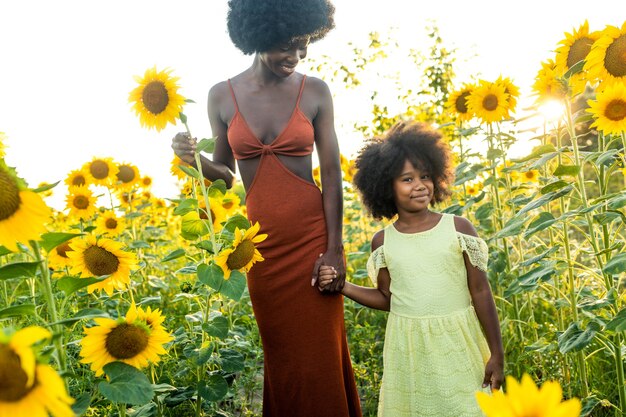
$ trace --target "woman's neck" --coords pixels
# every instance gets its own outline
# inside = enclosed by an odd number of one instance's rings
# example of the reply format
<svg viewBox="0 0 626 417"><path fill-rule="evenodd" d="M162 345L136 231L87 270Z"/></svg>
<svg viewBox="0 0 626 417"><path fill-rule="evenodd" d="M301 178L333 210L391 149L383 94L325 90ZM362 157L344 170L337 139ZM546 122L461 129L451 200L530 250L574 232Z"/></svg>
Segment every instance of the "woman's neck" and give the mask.
<svg viewBox="0 0 626 417"><path fill-rule="evenodd" d="M285 79L278 76L269 69L262 61L258 53L255 54L253 62L250 68L249 67L251 77L257 84L261 86L278 84L285 80Z"/></svg>

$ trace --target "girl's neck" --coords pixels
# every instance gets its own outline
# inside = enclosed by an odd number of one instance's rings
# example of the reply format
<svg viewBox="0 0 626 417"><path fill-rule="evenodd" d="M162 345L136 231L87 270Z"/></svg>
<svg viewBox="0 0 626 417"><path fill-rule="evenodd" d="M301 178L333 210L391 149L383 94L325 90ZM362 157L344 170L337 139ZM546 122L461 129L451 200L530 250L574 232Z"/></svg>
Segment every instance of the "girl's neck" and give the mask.
<svg viewBox="0 0 626 417"><path fill-rule="evenodd" d="M397 220L394 222L397 229L404 232L416 232L429 229L434 223L438 222L440 215L433 212L428 209L422 211L410 213L406 212L399 212Z"/></svg>

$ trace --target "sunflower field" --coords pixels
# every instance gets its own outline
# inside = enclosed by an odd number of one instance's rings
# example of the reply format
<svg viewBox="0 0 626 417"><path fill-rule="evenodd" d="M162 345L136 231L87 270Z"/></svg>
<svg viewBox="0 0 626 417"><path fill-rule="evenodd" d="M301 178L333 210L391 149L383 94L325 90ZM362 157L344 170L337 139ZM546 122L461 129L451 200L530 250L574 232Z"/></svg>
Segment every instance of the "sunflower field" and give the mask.
<svg viewBox="0 0 626 417"><path fill-rule="evenodd" d="M263 353L246 286L246 272L264 259L255 244L269 238L246 219L245 192L239 183L229 190L222 180L210 182L187 162L173 157L170 170L180 183L179 195L158 197L151 193L152 180L133 163L99 155L68 171L63 184L44 184L32 189L6 161L8 132L0 134L0 417L33 416L260 416L263 382ZM486 416L626 416L626 389L624 371L626 348L626 23L591 32L586 21L556 44L553 59L538 64L530 115L554 113L530 128L521 128L531 116L522 116L520 89L508 77L455 84L453 51L445 49L435 27L431 30L432 48L424 54L412 53L423 86L398 89L399 113L372 99L371 120L353 127L365 137L381 134L401 117L431 122L445 133L457 156L455 193L439 210L467 217L490 246L489 277L501 322L506 358L506 390L478 399ZM365 308L345 299L345 321L364 416L376 416L377 394L382 375L382 352L386 313ZM188 125L183 106L190 102L178 93L180 80L169 70L147 69L128 98L143 127L159 130L170 124ZM344 190L344 237L349 281L371 286L365 267L372 233L384 226L367 215L350 183L354 170L350 157L342 155ZM310 68L339 90L362 87L361 74L385 60L392 43L372 32L368 48L358 49L342 63L310 61ZM65 210L54 210L45 202L48 194L67 189ZM533 148L523 157L511 157L511 148L530 132ZM200 153L211 154L215 139L200 140L194 162L201 165Z"/></svg>

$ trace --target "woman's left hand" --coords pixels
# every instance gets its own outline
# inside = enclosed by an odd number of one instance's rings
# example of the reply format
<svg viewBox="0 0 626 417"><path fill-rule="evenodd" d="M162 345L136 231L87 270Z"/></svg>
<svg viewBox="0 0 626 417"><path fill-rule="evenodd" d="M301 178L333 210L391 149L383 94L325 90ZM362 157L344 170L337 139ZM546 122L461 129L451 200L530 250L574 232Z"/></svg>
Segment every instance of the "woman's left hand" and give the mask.
<svg viewBox="0 0 626 417"><path fill-rule="evenodd" d="M334 267L336 274L336 279L331 283L325 287L319 289L329 292L339 292L342 290L345 283L346 274L344 253L343 252L343 247L338 250L330 250L320 255L315 264L313 269L311 285L314 286L318 283L318 276L320 265L326 265Z"/></svg>
<svg viewBox="0 0 626 417"><path fill-rule="evenodd" d="M483 383L483 388L490 386L492 392L500 389L501 386L504 380L503 361L497 357L491 356L487 363L485 367L485 373Z"/></svg>

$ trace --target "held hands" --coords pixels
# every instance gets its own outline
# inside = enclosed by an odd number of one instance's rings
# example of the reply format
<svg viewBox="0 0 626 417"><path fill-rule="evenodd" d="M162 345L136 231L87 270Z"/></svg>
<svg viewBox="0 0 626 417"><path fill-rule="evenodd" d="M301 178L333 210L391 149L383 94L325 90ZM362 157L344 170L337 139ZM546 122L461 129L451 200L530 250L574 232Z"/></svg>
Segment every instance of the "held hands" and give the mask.
<svg viewBox="0 0 626 417"><path fill-rule="evenodd" d="M337 273L334 267L326 265L321 265L319 269L318 276L318 289L321 291L325 290L337 277Z"/></svg>
<svg viewBox="0 0 626 417"><path fill-rule="evenodd" d="M317 283L319 291L338 292L342 290L345 283L345 261L343 255L343 248L336 253L329 251L320 255L314 266L311 285L315 286ZM325 278L325 285L322 285L320 279L320 273L324 270ZM335 276L331 281L330 278L331 275Z"/></svg>
<svg viewBox="0 0 626 417"><path fill-rule="evenodd" d="M192 165L195 160L195 155L197 140L196 138L191 138L188 132L179 132L172 140L172 144L171 146L177 156L186 163Z"/></svg>
<svg viewBox="0 0 626 417"><path fill-rule="evenodd" d="M492 356L487 363L485 367L485 372L484 379L482 384L483 388L490 386L492 392L500 389L504 379L503 364L503 360L496 357Z"/></svg>

